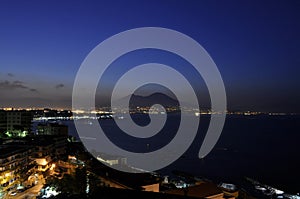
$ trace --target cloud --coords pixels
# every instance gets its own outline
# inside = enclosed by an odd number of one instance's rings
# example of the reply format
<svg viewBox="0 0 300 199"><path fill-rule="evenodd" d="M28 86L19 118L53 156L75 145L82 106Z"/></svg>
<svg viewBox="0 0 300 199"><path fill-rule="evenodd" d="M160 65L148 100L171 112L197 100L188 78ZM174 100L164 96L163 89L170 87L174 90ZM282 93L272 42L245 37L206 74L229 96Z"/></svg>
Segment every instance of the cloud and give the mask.
<svg viewBox="0 0 300 199"><path fill-rule="evenodd" d="M15 81L13 81L13 83L18 84L23 84L24 82L17 80Z"/></svg>
<svg viewBox="0 0 300 199"><path fill-rule="evenodd" d="M28 89L32 92L38 92L38 90L33 88Z"/></svg>
<svg viewBox="0 0 300 199"><path fill-rule="evenodd" d="M3 89L19 89L17 88L22 89L27 89L29 88L22 83L24 82L18 81L11 82L6 80L5 81L1 81L0 84L0 88Z"/></svg>
<svg viewBox="0 0 300 199"><path fill-rule="evenodd" d="M24 85L24 82L16 80L17 81L13 81L12 84L15 85L19 85L21 87L26 88L28 87Z"/></svg>
<svg viewBox="0 0 300 199"><path fill-rule="evenodd" d="M57 89L59 89L65 87L65 85L63 84L59 84L54 87Z"/></svg>
<svg viewBox="0 0 300 199"><path fill-rule="evenodd" d="M0 81L0 89L8 90L23 89L28 90L34 92L38 92L38 90L33 88L28 88L30 87L26 86L24 82L16 80L17 81L10 81L4 80L6 81Z"/></svg>

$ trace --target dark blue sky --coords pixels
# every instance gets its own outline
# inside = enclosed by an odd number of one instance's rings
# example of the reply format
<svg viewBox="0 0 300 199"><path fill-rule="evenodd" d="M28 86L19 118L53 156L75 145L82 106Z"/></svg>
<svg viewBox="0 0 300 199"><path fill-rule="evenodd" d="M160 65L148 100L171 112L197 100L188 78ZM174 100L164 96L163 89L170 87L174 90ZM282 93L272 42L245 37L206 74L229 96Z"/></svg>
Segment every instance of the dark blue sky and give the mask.
<svg viewBox="0 0 300 199"><path fill-rule="evenodd" d="M72 86L76 73L81 63L90 51L103 40L119 32L138 27L157 26L177 30L195 39L205 48L214 60L222 75L227 93L229 108L233 109L294 112L300 112L300 91L300 1L143 1L23 1L5 0L0 2L0 86L1 92L0 107L10 106L19 107L70 107Z"/></svg>

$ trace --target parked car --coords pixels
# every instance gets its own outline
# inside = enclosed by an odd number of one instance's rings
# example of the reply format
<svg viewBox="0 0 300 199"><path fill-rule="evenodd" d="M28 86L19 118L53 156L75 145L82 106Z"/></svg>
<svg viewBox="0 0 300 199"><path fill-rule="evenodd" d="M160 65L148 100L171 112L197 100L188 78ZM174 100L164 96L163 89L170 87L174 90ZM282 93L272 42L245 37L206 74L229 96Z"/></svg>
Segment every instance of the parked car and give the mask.
<svg viewBox="0 0 300 199"><path fill-rule="evenodd" d="M18 192L14 191L9 194L12 196L14 196L18 194L16 193Z"/></svg>

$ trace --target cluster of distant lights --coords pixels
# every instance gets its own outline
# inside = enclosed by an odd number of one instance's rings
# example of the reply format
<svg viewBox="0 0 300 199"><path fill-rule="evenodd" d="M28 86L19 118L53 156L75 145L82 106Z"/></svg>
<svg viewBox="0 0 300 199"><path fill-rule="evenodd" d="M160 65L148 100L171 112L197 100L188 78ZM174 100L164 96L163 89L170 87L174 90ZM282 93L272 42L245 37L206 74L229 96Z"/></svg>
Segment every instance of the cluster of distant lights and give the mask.
<svg viewBox="0 0 300 199"><path fill-rule="evenodd" d="M107 107L103 107L103 109L98 111L96 110L84 110L78 109L74 110L58 109L50 109L51 112L51 110L55 110L59 113L63 111L67 111L70 113L74 113L75 115L76 116L66 117L61 117L63 116L55 117L42 117L34 118L34 120L61 120L84 119L88 118L93 119L100 119L105 118L107 117L102 115L109 115L109 117L114 117L112 116L116 113L127 113L126 111L121 109L120 110L106 111L102 111L108 108ZM209 110L194 111L196 110L194 109L185 108L185 107L180 111L193 113L195 116L206 115L218 114L239 115L243 115L247 116L260 115L265 114L263 115L277 116L292 115L296 115L296 113L291 113L271 112L249 111L228 111L220 112ZM136 113L136 111L141 111L138 113L151 114L166 114L166 112L170 112L174 111L179 110L178 107L170 107L165 110L167 111L159 111L153 110L149 113L149 107L136 107L136 109L130 110L128 111L131 113ZM3 107L5 108L0 108L0 110L9 111L35 111L39 110L40 111L44 111L45 113L49 112L49 110L45 110L45 108L21 108ZM90 115L101 115L95 117ZM83 114L88 114L86 115Z"/></svg>
<svg viewBox="0 0 300 199"><path fill-rule="evenodd" d="M20 107L16 108L10 107L4 107L0 108L0 110L11 111L25 111L23 110L30 111L35 111L39 110L47 112L48 111L44 109L46 108L32 108L34 107L28 108L24 108ZM65 111L67 110L62 108L58 108L56 109L50 109L50 110Z"/></svg>

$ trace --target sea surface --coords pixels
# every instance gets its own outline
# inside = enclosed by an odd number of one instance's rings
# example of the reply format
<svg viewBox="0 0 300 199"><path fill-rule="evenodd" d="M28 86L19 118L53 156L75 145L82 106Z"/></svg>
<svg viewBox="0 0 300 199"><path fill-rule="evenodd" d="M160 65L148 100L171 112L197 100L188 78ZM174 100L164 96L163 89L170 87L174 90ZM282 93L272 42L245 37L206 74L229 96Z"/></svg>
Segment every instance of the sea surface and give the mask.
<svg viewBox="0 0 300 199"><path fill-rule="evenodd" d="M210 115L201 115L200 123L198 133L193 143L187 151L176 161L167 167L157 171L163 175L172 176L174 170L184 171L193 175L223 182L239 184L248 177L282 190L294 193L300 192L300 115L273 116L269 115L248 116L238 115L227 115L225 125L219 141L209 155L202 159L198 159L198 153L210 120ZM158 150L172 140L177 131L180 120L180 116L176 114L172 114L168 116L167 123L161 132L151 138L134 140L133 138L123 133L116 125L113 119L100 120L99 122L106 134L116 145L130 151L143 152ZM133 120L138 124L145 125L150 121L147 115L136 114L132 116ZM69 134L78 138L78 136L73 121L61 121L69 126Z"/></svg>

